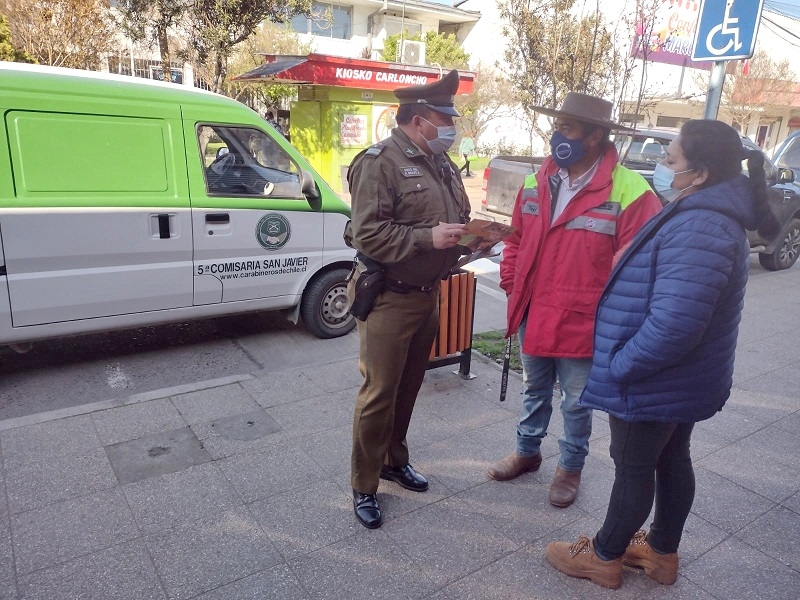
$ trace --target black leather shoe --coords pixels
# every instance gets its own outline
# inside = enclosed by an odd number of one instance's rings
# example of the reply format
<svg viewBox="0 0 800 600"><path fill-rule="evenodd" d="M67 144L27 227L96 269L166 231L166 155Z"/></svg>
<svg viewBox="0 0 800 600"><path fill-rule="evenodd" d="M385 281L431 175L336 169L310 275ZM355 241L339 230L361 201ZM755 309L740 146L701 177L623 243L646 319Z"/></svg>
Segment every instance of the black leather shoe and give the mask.
<svg viewBox="0 0 800 600"><path fill-rule="evenodd" d="M423 492L427 490L429 486L428 482L425 477L416 472L409 463L403 467L396 468L383 465L381 469L380 478L398 483L401 486L412 491Z"/></svg>
<svg viewBox="0 0 800 600"><path fill-rule="evenodd" d="M353 502L355 515L360 523L367 528L371 529L378 528L382 525L382 515L375 494L362 494L353 489Z"/></svg>

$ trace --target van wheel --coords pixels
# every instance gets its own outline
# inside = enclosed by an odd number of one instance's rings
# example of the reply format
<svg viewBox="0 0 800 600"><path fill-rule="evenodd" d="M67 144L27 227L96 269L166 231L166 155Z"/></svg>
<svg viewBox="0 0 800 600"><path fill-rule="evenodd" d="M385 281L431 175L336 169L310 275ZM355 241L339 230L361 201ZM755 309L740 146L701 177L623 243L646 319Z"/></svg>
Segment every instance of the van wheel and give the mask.
<svg viewBox="0 0 800 600"><path fill-rule="evenodd" d="M336 269L323 274L310 282L303 295L301 306L301 314L306 327L311 333L320 338L325 339L343 336L351 331L356 325L354 317L349 313L349 303L347 295L347 284L346 280L349 274L349 269Z"/></svg>
<svg viewBox="0 0 800 600"><path fill-rule="evenodd" d="M792 218L785 227L779 238L781 240L780 244L773 253L759 253L759 263L766 269L772 271L776 271L790 268L797 260L800 253L800 219Z"/></svg>

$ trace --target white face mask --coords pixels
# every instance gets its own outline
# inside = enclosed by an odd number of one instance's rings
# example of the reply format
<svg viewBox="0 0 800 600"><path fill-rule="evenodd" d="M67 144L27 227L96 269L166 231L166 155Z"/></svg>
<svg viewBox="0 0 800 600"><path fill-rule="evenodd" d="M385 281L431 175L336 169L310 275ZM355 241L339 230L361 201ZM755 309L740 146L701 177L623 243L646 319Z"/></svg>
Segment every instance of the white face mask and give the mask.
<svg viewBox="0 0 800 600"><path fill-rule="evenodd" d="M679 190L672 187L675 175L692 171L694 169L688 169L677 172L659 162L656 164L653 175L653 184L656 190L666 201L671 202L678 198L683 192L693 186L693 183L685 188Z"/></svg>
<svg viewBox="0 0 800 600"><path fill-rule="evenodd" d="M437 128L437 137L429 141L420 131L420 134L426 142L431 152L435 154L447 152L454 144L457 136L456 127L454 126L437 126L420 116L420 119Z"/></svg>

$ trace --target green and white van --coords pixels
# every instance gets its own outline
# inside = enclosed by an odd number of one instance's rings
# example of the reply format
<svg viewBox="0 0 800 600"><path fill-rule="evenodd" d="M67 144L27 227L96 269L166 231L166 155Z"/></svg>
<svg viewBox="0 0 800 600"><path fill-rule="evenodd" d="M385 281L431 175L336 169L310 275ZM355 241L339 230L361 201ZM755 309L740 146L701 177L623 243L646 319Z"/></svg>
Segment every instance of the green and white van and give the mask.
<svg viewBox="0 0 800 600"><path fill-rule="evenodd" d="M279 133L250 109L231 99L201 90L137 78L0 61L0 343L19 348L35 340L231 314L248 311L285 310L295 323L300 315L310 332L324 339L344 335L355 326L347 303L345 282L355 254L341 239L350 209Z"/></svg>

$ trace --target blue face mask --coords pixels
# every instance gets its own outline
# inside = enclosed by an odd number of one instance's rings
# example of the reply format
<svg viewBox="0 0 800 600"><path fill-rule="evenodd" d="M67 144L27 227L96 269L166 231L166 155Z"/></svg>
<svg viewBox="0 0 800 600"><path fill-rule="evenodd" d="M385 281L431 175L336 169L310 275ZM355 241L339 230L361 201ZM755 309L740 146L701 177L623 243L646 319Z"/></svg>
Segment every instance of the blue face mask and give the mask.
<svg viewBox="0 0 800 600"><path fill-rule="evenodd" d="M690 188L694 184L691 184L685 188L680 190L672 188L675 175L692 171L694 169L687 169L683 171L676 172L661 163L657 163L654 170L653 179L653 185L656 190L666 201L671 202L675 200L686 190Z"/></svg>
<svg viewBox="0 0 800 600"><path fill-rule="evenodd" d="M554 160L559 168L566 168L582 159L585 155L585 149L582 138L572 140L557 131L552 134L550 142L551 153Z"/></svg>
<svg viewBox="0 0 800 600"><path fill-rule="evenodd" d="M424 121L437 128L437 137L429 141L425 136L421 134L425 140L431 152L435 154L447 152L454 144L457 136L456 127L454 126L436 126L425 118L419 117Z"/></svg>

